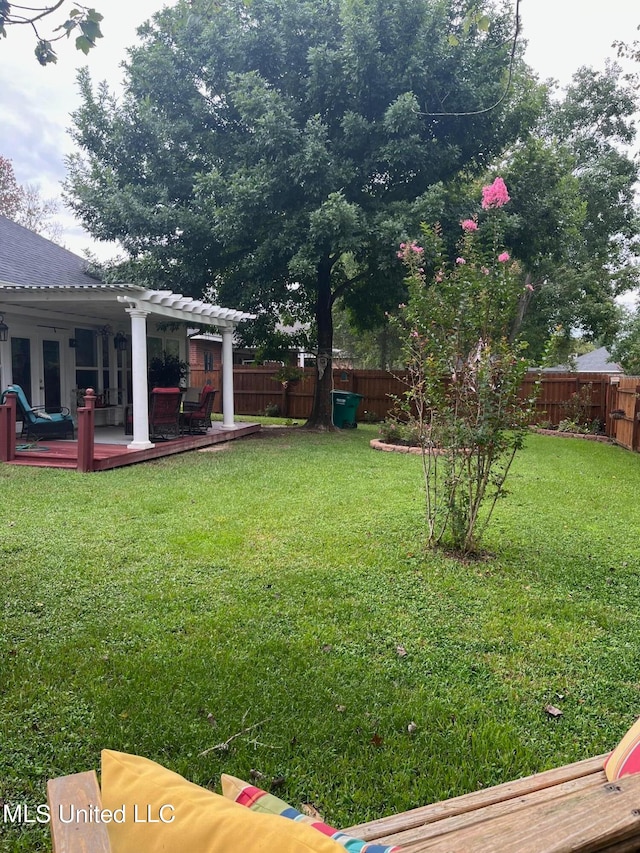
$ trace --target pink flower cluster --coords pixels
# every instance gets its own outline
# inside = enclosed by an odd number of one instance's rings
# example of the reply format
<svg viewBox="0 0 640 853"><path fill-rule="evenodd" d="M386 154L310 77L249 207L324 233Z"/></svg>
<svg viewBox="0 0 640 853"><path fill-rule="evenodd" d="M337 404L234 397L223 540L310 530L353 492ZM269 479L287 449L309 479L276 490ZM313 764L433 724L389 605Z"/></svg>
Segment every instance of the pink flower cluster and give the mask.
<svg viewBox="0 0 640 853"><path fill-rule="evenodd" d="M410 244L402 243L400 245L400 251L396 253L398 258L402 258L407 257L408 253L412 252L418 255L422 255L424 252L424 247L419 246L415 241Z"/></svg>
<svg viewBox="0 0 640 853"><path fill-rule="evenodd" d="M482 188L482 209L497 208L504 206L510 199L504 180L500 177L496 177L493 183Z"/></svg>
<svg viewBox="0 0 640 853"><path fill-rule="evenodd" d="M461 222L461 226L463 230L468 233L470 232L474 232L478 230L478 225L476 221L472 219L466 219Z"/></svg>
<svg viewBox="0 0 640 853"><path fill-rule="evenodd" d="M507 251L503 251L502 253L498 255L498 258L497 258L500 263L505 263L509 261L510 260L510 256L508 252Z"/></svg>

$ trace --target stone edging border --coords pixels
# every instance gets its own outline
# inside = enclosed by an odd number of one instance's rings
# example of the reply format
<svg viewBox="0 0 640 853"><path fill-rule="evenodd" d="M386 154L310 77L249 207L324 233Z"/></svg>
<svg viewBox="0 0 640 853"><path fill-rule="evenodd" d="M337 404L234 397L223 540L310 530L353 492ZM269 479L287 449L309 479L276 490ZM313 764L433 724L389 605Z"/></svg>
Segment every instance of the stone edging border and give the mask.
<svg viewBox="0 0 640 853"><path fill-rule="evenodd" d="M420 455L422 454L422 449L416 446L400 445L386 443L378 439L372 439L369 444L373 449L386 452L393 452ZM444 452L443 450L433 448L430 452L438 455Z"/></svg>
<svg viewBox="0 0 640 853"><path fill-rule="evenodd" d="M540 428L534 428L532 431L538 434L564 438L573 438L585 440L609 443L613 443L611 439L607 436L601 435L588 434L565 432L561 432L557 430L553 430Z"/></svg>
<svg viewBox="0 0 640 853"><path fill-rule="evenodd" d="M554 430L535 428L532 431L538 434L564 438L574 438L591 441L610 443L614 443L609 437L600 435L561 432ZM386 452L392 452L419 455L423 452L420 447L404 445L399 445L386 443L378 439L372 439L369 446L375 450Z"/></svg>
<svg viewBox="0 0 640 853"><path fill-rule="evenodd" d="M373 449L386 452L391 452L415 454L421 454L421 448L413 446L403 445L388 444L378 439L372 439L369 444Z"/></svg>

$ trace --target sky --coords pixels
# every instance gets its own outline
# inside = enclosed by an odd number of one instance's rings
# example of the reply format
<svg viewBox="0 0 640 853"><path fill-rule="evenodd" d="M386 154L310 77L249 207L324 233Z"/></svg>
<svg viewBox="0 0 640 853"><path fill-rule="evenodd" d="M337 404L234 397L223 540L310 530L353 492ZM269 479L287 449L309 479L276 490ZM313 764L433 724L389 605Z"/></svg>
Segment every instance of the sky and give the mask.
<svg viewBox="0 0 640 853"><path fill-rule="evenodd" d="M157 0L83 0L105 16L102 25L104 37L87 57L75 50L72 40L57 42L58 64L41 67L33 56L34 39L26 27L10 27L8 38L0 40L0 154L11 159L18 183L37 185L44 198L60 197L60 183L65 177L64 157L75 150L67 131L71 112L79 106L75 76L78 68L87 64L94 81L106 80L116 90L123 76L120 64L126 57L126 48L136 43L136 28L162 6L174 4ZM629 0L522 0L520 10L524 37L528 42L525 58L542 80L554 78L562 85L569 83L573 73L583 64L603 69L606 58L616 56L611 44L616 39L629 43L639 38L640 10ZM103 260L117 253L117 246L96 244L74 219L71 213L61 205L58 217L63 227L62 243L81 256L87 248ZM49 32L61 19L43 20L43 29Z"/></svg>

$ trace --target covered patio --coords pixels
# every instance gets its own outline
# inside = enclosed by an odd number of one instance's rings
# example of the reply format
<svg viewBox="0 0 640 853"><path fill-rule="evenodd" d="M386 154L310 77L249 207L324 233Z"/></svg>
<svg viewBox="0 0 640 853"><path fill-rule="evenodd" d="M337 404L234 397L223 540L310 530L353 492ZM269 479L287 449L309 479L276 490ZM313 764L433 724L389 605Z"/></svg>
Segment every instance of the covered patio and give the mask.
<svg viewBox="0 0 640 853"><path fill-rule="evenodd" d="M85 260L0 215L0 392L19 386L23 393L13 411L0 405L0 462L97 470L163 456L243 436L260 426L234 423L233 340L237 324L252 318L251 314L163 290L127 283L106 283L96 279ZM208 413L197 426L202 434L185 436L182 419L168 442L164 433L150 431L158 422L150 405L172 388L176 411L190 412L189 394L201 392L185 376L189 354L188 329L216 332L222 338L222 369L213 389L222 406L222 423L208 429ZM29 435L24 429L16 441L16 423L38 407L52 413L68 412L75 425L73 437L44 429ZM163 375L153 370L155 363L178 365L178 374ZM104 438L111 427L119 427L118 438ZM149 375L154 375L155 395L149 384Z"/></svg>
<svg viewBox="0 0 640 853"><path fill-rule="evenodd" d="M12 284L0 281L0 307L4 310L7 325L11 323L14 316L27 317L39 328L50 328L55 332L93 326L98 326L96 333L108 338L114 328L119 329L114 335L117 352L129 359L130 383L129 395L133 412L133 435L128 447L132 450L150 449L153 445L149 438L148 407L149 391L147 375L148 358L147 343L149 319L155 320L157 327L178 324L185 339L187 327L215 327L222 334L222 399L223 423L226 429L234 429L233 372L233 336L236 326L253 315L207 303L167 291L151 290L134 284L107 284L99 283L63 285ZM103 381L103 387L93 389L102 394L112 389L121 392L115 404L123 407L113 413L116 423L123 421L124 403L122 381L117 385L114 377L112 387L107 369L95 373ZM59 380L64 387L65 374L64 365L61 360L58 368ZM3 376L3 388L16 379ZM75 339L69 337L69 348L75 349ZM0 359L0 364L9 364L13 359ZM116 365L112 363L110 372L115 373ZM48 368L43 364L43 377Z"/></svg>

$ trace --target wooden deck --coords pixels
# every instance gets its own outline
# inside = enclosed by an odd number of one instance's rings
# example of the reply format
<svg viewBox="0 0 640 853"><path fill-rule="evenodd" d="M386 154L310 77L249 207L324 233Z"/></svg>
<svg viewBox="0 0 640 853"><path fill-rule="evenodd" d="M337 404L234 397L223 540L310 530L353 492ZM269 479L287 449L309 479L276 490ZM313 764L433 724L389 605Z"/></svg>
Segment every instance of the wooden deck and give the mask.
<svg viewBox="0 0 640 853"><path fill-rule="evenodd" d="M386 845L397 844L407 853L579 853L629 853L640 850L640 774L626 776L614 783L608 783L603 767L606 754L597 757L433 804L343 830L362 839Z"/></svg>
<svg viewBox="0 0 640 853"><path fill-rule="evenodd" d="M142 450L128 450L126 443L132 439L121 434L121 438L111 441L101 439L101 431L97 428L93 452L93 471L102 471L134 464L184 452L203 449L218 444L238 439L258 432L261 428L260 424L252 423L241 423L232 428L226 428L220 423L214 423L209 431L202 435L186 435L166 441L158 441L154 447ZM59 440L24 443L17 439L15 457L5 464L53 468L78 469L78 441ZM114 429L108 432L115 438L118 434Z"/></svg>

